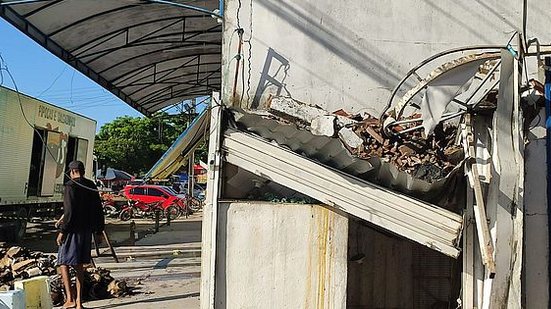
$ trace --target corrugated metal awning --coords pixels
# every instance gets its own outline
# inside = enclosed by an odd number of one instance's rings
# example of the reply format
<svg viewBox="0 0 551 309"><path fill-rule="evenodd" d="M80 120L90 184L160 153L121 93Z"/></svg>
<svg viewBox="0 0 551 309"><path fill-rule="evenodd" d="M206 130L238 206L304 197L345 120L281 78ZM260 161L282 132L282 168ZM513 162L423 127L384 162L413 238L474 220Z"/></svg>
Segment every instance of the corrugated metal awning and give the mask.
<svg viewBox="0 0 551 309"><path fill-rule="evenodd" d="M51 0L5 5L11 1L0 1L0 16L9 22L35 41L143 114L148 115L184 100L210 94L220 88L221 49L222 25L209 13L150 1L128 0L109 0L93 1L71 0ZM219 7L219 0L173 1L182 4L186 3L212 11Z"/></svg>
<svg viewBox="0 0 551 309"><path fill-rule="evenodd" d="M148 172L144 177L146 179L159 179L167 178L174 173L177 172L180 167L187 164L187 158L191 153L205 137L209 127L210 121L210 109L205 109L176 140L171 146Z"/></svg>

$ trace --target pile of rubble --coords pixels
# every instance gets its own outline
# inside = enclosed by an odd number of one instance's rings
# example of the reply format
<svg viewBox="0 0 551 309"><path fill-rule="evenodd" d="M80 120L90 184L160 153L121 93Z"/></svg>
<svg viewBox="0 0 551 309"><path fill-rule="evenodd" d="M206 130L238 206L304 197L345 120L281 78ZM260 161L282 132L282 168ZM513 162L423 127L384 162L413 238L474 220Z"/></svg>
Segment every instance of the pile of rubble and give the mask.
<svg viewBox="0 0 551 309"><path fill-rule="evenodd" d="M408 132L397 136L387 137L383 134L380 120L366 113L352 115L341 109L331 114L321 108L296 101L289 98L275 97L270 100L268 107L270 113L281 120L293 123L308 130L313 134L339 138L347 149L354 155L360 158L369 160L375 158L383 164L390 163L400 171L407 173L415 178L431 183L446 177L465 157L462 148L456 143L457 127L452 125L437 127L432 135L423 138L421 130ZM397 132L408 128L397 126L392 129ZM417 114L409 118L414 119L421 116Z"/></svg>
<svg viewBox="0 0 551 309"><path fill-rule="evenodd" d="M46 255L41 252L31 252L24 248L17 246L8 246L0 242L0 291L6 291L14 288L14 281L42 275L53 275L56 273L55 264L55 257L50 255Z"/></svg>
<svg viewBox="0 0 551 309"><path fill-rule="evenodd" d="M368 115L367 118L352 126L351 130L362 139L362 144L356 149L350 149L359 157L368 159L375 157L379 158L384 162L391 163L400 170L405 172L416 178L431 182L444 178L463 160L464 156L462 147L456 143L457 127L451 126L437 126L433 134L425 138L420 130L409 132L397 137L385 138L382 132L382 127L379 120ZM399 131L404 129L398 125L392 129ZM418 117L417 114L411 117Z"/></svg>
<svg viewBox="0 0 551 309"><path fill-rule="evenodd" d="M135 290L128 285L126 281L114 279L110 274L109 270L99 267L89 267L85 269L84 280L84 290L83 295L86 300L90 300L105 299L115 297L119 297L132 294ZM54 305L61 305L64 301L64 292L63 283L60 275L55 275L50 278L51 297ZM72 282L74 285L76 273L71 268L71 274Z"/></svg>
<svg viewBox="0 0 551 309"><path fill-rule="evenodd" d="M56 271L56 258L52 255L47 255L41 252L33 252L25 248L18 246L8 246L4 243L0 243L0 291L13 290L15 281L45 275L50 277L50 282L51 294L54 305L62 304L64 300L63 284L60 276ZM126 281L114 279L110 274L110 271L102 268L89 267L85 269L84 292L84 297L88 300L103 299L122 296L132 294L134 289L128 285ZM74 270L71 270L71 275L74 285L75 275Z"/></svg>

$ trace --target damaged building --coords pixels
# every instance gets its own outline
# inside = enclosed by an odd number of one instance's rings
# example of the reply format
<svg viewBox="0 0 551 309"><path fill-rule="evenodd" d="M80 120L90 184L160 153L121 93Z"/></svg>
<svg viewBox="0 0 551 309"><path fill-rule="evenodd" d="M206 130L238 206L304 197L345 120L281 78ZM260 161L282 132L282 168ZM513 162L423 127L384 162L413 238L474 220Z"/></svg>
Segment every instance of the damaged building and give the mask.
<svg viewBox="0 0 551 309"><path fill-rule="evenodd" d="M549 259L549 129L545 127L551 113L544 89L550 89L549 62L551 36L549 30L550 1L430 1L424 0L352 1L260 0L192 1L205 9L184 10L163 6L171 1L80 2L65 0L21 5L12 10L0 6L0 14L28 35L147 116L186 99L212 93L211 107L199 116L154 167L152 173L163 177L189 160L200 141L208 138L209 148L207 196L203 220L201 287L201 308L550 308ZM71 7L76 14L64 16Z"/></svg>
<svg viewBox="0 0 551 309"><path fill-rule="evenodd" d="M327 1L313 7L309 2L227 1L225 9L224 74L221 93L213 97L210 119L209 182L203 229L202 274L202 307L383 308L536 308L548 306L548 240L545 150L544 58L548 52L541 40L550 37L534 24L543 20L534 7L525 7L531 17L522 28L521 3L506 2L500 15L489 14L487 20L472 19L477 31L456 31L456 43L444 43L438 34L408 33L410 37L388 30L375 34L369 27L381 29L397 19L384 20L355 2L345 9ZM446 2L449 8L440 9L415 2L406 4L366 6L392 15L407 9L419 15L407 14L406 22L417 24L432 15L434 28L452 30L450 24L452 6L463 17L473 14L459 4ZM365 19L348 20L354 7L367 15ZM489 34L496 27L512 31L479 38L474 33ZM473 4L480 13L491 10L485 5ZM510 12L513 22L504 22L502 17ZM358 22L368 27L353 27Z"/></svg>
<svg viewBox="0 0 551 309"><path fill-rule="evenodd" d="M209 195L212 208L206 208L204 233L208 236L216 226L216 237L204 239L204 261L214 262L214 305L261 306L268 300L285 308L301 299L306 307L416 308L483 307L486 302L513 308L522 306L521 285L530 282L524 262L525 217L525 199L539 198L544 191L525 196L522 188L532 176L525 171L524 160L535 130L541 130L545 116L543 86L534 80L522 85L519 60L509 49L484 54L489 57L463 57L440 66L388 109L381 120L367 113L352 115L341 109L333 112L286 97L271 96L263 110L247 110L217 105L211 110Z"/></svg>

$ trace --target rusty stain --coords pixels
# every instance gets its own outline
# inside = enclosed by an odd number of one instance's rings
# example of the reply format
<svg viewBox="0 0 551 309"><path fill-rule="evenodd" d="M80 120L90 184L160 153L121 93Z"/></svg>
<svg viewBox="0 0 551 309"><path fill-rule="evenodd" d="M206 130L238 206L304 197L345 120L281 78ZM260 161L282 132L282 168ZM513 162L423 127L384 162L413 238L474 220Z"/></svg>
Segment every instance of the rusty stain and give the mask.
<svg viewBox="0 0 551 309"><path fill-rule="evenodd" d="M333 262L333 251L335 250L335 246L333 246L332 239L333 224L334 218L334 212L329 212L326 208L325 210L328 214L328 222L326 234L325 238L329 246L329 250L327 258L327 272L328 276L327 281L328 282L327 287L326 294L332 301L331 289L333 285L331 280L333 269L332 270ZM331 307L332 302L329 302L329 307Z"/></svg>
<svg viewBox="0 0 551 309"><path fill-rule="evenodd" d="M329 210L325 208L319 208L321 215L319 218L318 225L318 257L317 255L318 263L318 295L317 304L316 308L324 309L325 303L325 295L326 279L326 267L327 259L326 261L327 247L327 238L329 222Z"/></svg>
<svg viewBox="0 0 551 309"><path fill-rule="evenodd" d="M312 288L312 250L313 246L309 245L307 248L307 271L306 286L305 303L304 308L309 308L313 307L310 304ZM317 207L313 206L311 208L312 214L312 218L315 218L309 222L308 235L308 244L313 244L313 227L315 220Z"/></svg>

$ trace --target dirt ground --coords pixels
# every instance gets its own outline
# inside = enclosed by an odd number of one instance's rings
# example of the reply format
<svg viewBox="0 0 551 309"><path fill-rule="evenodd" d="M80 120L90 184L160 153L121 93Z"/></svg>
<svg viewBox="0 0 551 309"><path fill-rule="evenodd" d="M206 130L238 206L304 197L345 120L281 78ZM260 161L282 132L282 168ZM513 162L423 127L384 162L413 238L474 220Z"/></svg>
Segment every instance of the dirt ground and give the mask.
<svg viewBox="0 0 551 309"><path fill-rule="evenodd" d="M135 232L131 238L130 222L122 222L117 219L108 219L106 226L106 230L119 259L119 263L115 262L105 244L100 245L100 257L96 257L95 251L92 255L97 266L109 269L113 277L119 279L124 279L136 288L137 294L124 297L93 301L85 303L86 308L157 308L199 308L201 236L201 214L197 213L187 218L174 220L170 226L162 225L157 233L153 233L154 227L152 220L142 219L134 220L136 224ZM56 231L53 227L53 221L29 223L26 237L22 245L34 250L38 250L48 253L56 253L57 249L55 242Z"/></svg>

